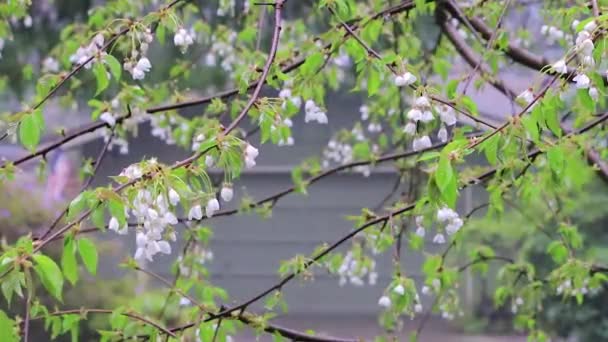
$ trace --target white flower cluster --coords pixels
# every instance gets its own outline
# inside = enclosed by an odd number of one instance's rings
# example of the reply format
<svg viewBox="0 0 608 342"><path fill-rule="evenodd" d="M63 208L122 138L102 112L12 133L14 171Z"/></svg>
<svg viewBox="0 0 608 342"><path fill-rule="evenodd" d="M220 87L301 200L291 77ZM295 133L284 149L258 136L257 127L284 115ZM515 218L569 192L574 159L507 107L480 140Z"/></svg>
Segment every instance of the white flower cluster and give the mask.
<svg viewBox="0 0 608 342"><path fill-rule="evenodd" d="M434 293L439 293L441 289L441 282L438 278L434 278L431 282L431 286L425 285L421 288L421 291L423 295L431 296Z"/></svg>
<svg viewBox="0 0 608 342"><path fill-rule="evenodd" d="M210 67L216 65L218 58L216 57L220 57L221 63L220 65L224 71L230 72L233 71L236 64L239 60L238 60L236 51L234 47L237 36L237 32L231 32L228 38L228 42L219 41L214 37L212 37L212 44L210 50L207 54L205 58L205 64Z"/></svg>
<svg viewBox="0 0 608 342"><path fill-rule="evenodd" d="M256 160L254 160L258 157L259 153L258 149L251 145L251 144L247 143L247 144L244 151L244 156L245 164L247 168L251 168L255 166L256 164Z"/></svg>
<svg viewBox="0 0 608 342"><path fill-rule="evenodd" d="M289 87L285 87L279 92L278 96L283 100L282 105L282 109L285 110L287 105L288 100L292 104L297 108L301 108L302 101L300 97L292 95L292 91Z"/></svg>
<svg viewBox="0 0 608 342"><path fill-rule="evenodd" d="M381 296L378 302L378 305L386 309L390 308L392 306L392 302L390 296L386 295ZM418 293L415 293L415 298L414 302L415 302L413 310L416 313L422 313L423 309ZM405 289L403 285L399 284L393 287L392 292L397 296L405 296Z"/></svg>
<svg viewBox="0 0 608 342"><path fill-rule="evenodd" d="M141 80L145 78L145 74L150 71L152 66L150 60L145 56L148 50L150 44L153 40L153 36L149 28L144 31L140 31L135 33L137 39L140 43L139 50L134 48L131 52L130 58L123 64L123 68L132 75L133 80Z"/></svg>
<svg viewBox="0 0 608 342"><path fill-rule="evenodd" d="M147 260L152 262L154 256L159 253L167 254L171 254L171 247L168 241L176 241L176 235L173 229L167 229L179 222L171 208L176 206L180 201L180 196L174 189L170 189L166 195L161 193L155 199L147 189L140 189L133 202L131 213L135 218L139 228L136 237L136 250L134 258L139 261ZM142 173L138 166L133 165L123 171L123 175L127 176L130 180L141 177ZM113 230L120 234L124 234L128 231L126 226L119 230L118 221L116 217L111 217L109 225L109 229ZM125 209L125 217L129 219L129 213Z"/></svg>
<svg viewBox="0 0 608 342"><path fill-rule="evenodd" d="M437 135L438 139L442 142L446 142L448 138L448 134L446 126L451 126L456 124L456 117L452 108L446 105L443 105L433 108L429 99L425 96L421 96L415 99L413 106L406 115L408 121L403 130L404 133L410 135L414 135L413 144L412 148L416 151L418 151L431 147L432 145L430 137L426 135L417 136L417 128L418 122L424 123L428 123L434 120L433 109L438 112L441 121L441 125Z"/></svg>
<svg viewBox="0 0 608 342"><path fill-rule="evenodd" d="M522 107L526 107L535 100L535 96L532 88L528 88L521 93L516 97L516 101L520 103ZM529 113L532 109L537 103L536 101L529 109L528 107L528 111Z"/></svg>
<svg viewBox="0 0 608 342"><path fill-rule="evenodd" d="M448 235L454 234L460 230L464 223L462 219L459 216L457 212L448 207L442 207L437 212L437 219L439 222L446 223L445 230Z"/></svg>
<svg viewBox="0 0 608 342"><path fill-rule="evenodd" d="M59 62L54 58L50 56L47 56L42 62L42 71L44 72L57 73L59 70L59 66L60 68Z"/></svg>
<svg viewBox="0 0 608 342"><path fill-rule="evenodd" d="M151 131L151 135L158 138L163 141L168 145L173 145L176 143L175 139L173 135L173 129L171 125L176 123L175 121L175 117L171 116L153 115L150 119Z"/></svg>
<svg viewBox="0 0 608 342"><path fill-rule="evenodd" d="M591 79L585 74L586 70L595 67L595 61L593 57L594 44L592 35L597 26L596 21L591 21L585 25L582 31L578 33L575 42L575 49L577 53L577 56L582 66L583 70L574 77L573 80L577 89L589 89L589 95L596 100L599 96L597 88L591 86ZM555 64L553 66L555 69Z"/></svg>
<svg viewBox="0 0 608 342"><path fill-rule="evenodd" d="M88 69L91 68L93 60L91 58L96 55L103 56L105 55L105 52L101 51L104 45L105 39L102 33L98 33L87 46L80 46L74 54L69 57L70 62L77 65L81 65L84 64L84 67Z"/></svg>
<svg viewBox="0 0 608 342"><path fill-rule="evenodd" d="M338 270L338 273L340 277L339 284L341 286L343 286L350 282L354 286L360 287L365 285L363 278L367 276L368 278L368 284L373 287L376 284L378 276L377 272L375 270L375 263L372 259L370 269L363 267L359 269L357 260L353 256L352 252L348 251L345 256L341 265Z"/></svg>
<svg viewBox="0 0 608 342"><path fill-rule="evenodd" d="M417 81L417 77L411 73L407 71L403 73L403 74L395 76L393 81L395 86L399 87L403 87L408 86L413 84Z"/></svg>
<svg viewBox="0 0 608 342"><path fill-rule="evenodd" d="M459 231L462 226L463 226L464 222L455 211L450 208L446 207L441 207L437 212L437 218L438 222L445 223L444 229L447 235L452 235ZM423 225L423 216L418 216L415 220L416 227L415 234L423 239L426 235L426 229ZM445 235L438 231L432 239L433 243L440 244L444 244L446 241Z"/></svg>
<svg viewBox="0 0 608 342"><path fill-rule="evenodd" d="M345 164L351 162L353 159L353 155L352 146L346 143L342 143L332 139L328 143L327 147L323 152L325 160L323 164L324 167L328 167L330 162L335 162L339 164Z"/></svg>
<svg viewBox="0 0 608 342"><path fill-rule="evenodd" d="M511 306L511 310L513 314L517 314L518 310L519 312L519 307L523 306L524 305L524 301L523 298L519 297L516 297L513 301Z"/></svg>
<svg viewBox="0 0 608 342"><path fill-rule="evenodd" d="M189 46L193 44L195 39L195 33L193 29L187 30L184 28L179 28L176 32L174 36L174 45L179 48L182 53L186 52Z"/></svg>
<svg viewBox="0 0 608 342"><path fill-rule="evenodd" d="M366 105L361 105L359 109L361 116L361 120L364 121L368 120L369 118L369 107Z"/></svg>
<svg viewBox="0 0 608 342"><path fill-rule="evenodd" d="M589 279L584 279L582 288L574 288L572 284L572 279L565 279L556 289L557 295L565 295L576 296L579 294L586 295L590 292L588 287Z"/></svg>
<svg viewBox="0 0 608 342"><path fill-rule="evenodd" d="M144 56L139 59L136 63L129 61L124 63L123 68L131 74L134 80L141 80L145 78L145 74L151 70L151 64L148 58Z"/></svg>
<svg viewBox="0 0 608 342"><path fill-rule="evenodd" d="M307 100L305 104L305 122L307 123L311 121L316 121L320 124L328 124L328 119L326 113L319 107L316 104L313 100Z"/></svg>
<svg viewBox="0 0 608 342"><path fill-rule="evenodd" d="M276 145L281 146L290 146L294 145L294 137L290 136L285 139L281 138ZM292 119L287 118L282 121L282 122L284 126L291 128L293 125ZM271 128L272 130L276 129L276 126L272 125Z"/></svg>
<svg viewBox="0 0 608 342"><path fill-rule="evenodd" d="M547 37L547 43L551 45L555 43L555 42L565 38L566 37L565 33L556 27L552 26L544 25L541 28L541 33L542 35Z"/></svg>
<svg viewBox="0 0 608 342"><path fill-rule="evenodd" d="M220 204L217 198L214 196L209 198L206 204L205 209L205 213L203 213L203 209L201 205L197 203L191 207L188 213L188 220L201 220L205 216L209 218L213 217L216 212L220 210ZM229 202L233 199L234 193L233 188L231 184L225 183L222 188L220 192L220 196L224 202Z"/></svg>

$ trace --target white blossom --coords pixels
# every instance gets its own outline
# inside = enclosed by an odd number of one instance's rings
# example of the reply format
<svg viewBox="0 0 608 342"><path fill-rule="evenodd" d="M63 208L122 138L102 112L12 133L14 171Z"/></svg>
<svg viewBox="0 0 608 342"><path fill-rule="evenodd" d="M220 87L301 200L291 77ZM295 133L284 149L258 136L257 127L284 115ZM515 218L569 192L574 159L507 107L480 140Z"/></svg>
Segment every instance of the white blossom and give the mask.
<svg viewBox="0 0 608 342"><path fill-rule="evenodd" d="M412 122L408 122L405 126L403 130L403 132L409 135L414 135L416 132L416 124Z"/></svg>
<svg viewBox="0 0 608 342"><path fill-rule="evenodd" d="M414 310L416 313L420 313L423 311L423 307L422 304L418 303L414 305Z"/></svg>
<svg viewBox="0 0 608 342"><path fill-rule="evenodd" d="M417 108L412 108L407 114L407 118L412 121L416 122L421 120L423 113L422 115L422 111Z"/></svg>
<svg viewBox="0 0 608 342"><path fill-rule="evenodd" d="M444 143L447 142L448 138L448 134L447 130L445 126L441 126L437 134L437 138L440 139L438 140Z"/></svg>
<svg viewBox="0 0 608 342"><path fill-rule="evenodd" d="M379 298L378 305L384 308L389 308L391 305L392 304L390 298L387 296L383 296Z"/></svg>
<svg viewBox="0 0 608 342"><path fill-rule="evenodd" d="M49 56L44 59L42 63L42 68L44 72L51 72L55 73L59 71L59 62L54 58Z"/></svg>
<svg viewBox="0 0 608 342"><path fill-rule="evenodd" d="M418 151L426 149L431 147L432 145L430 138L426 135L416 138L414 138L413 143L413 149L414 151Z"/></svg>
<svg viewBox="0 0 608 342"><path fill-rule="evenodd" d="M219 202L216 198L212 198L207 202L206 209L206 213L207 217L212 217L216 211L218 211L220 208Z"/></svg>
<svg viewBox="0 0 608 342"><path fill-rule="evenodd" d="M181 29L178 29L174 36L174 45L180 48L181 52L184 53L190 45L192 45L194 41L194 34L183 28L179 28Z"/></svg>
<svg viewBox="0 0 608 342"><path fill-rule="evenodd" d="M566 63L563 59L560 59L552 65L553 70L558 73L563 74L567 73L568 71L568 69Z"/></svg>
<svg viewBox="0 0 608 342"><path fill-rule="evenodd" d="M425 228L421 226L418 226L415 232L416 235L422 238L424 238L426 233Z"/></svg>
<svg viewBox="0 0 608 342"><path fill-rule="evenodd" d="M203 215L201 206L198 204L191 207L188 214L188 220L198 220L202 219Z"/></svg>
<svg viewBox="0 0 608 342"><path fill-rule="evenodd" d="M179 202L180 201L180 197L178 193L172 188L168 191L169 201L172 206L176 206Z"/></svg>
<svg viewBox="0 0 608 342"><path fill-rule="evenodd" d="M417 80L416 76L409 72L405 72L404 74L395 76L394 81L395 86L400 87L408 86L416 82Z"/></svg>
<svg viewBox="0 0 608 342"><path fill-rule="evenodd" d="M446 241L444 235L440 233L437 233L433 238L433 243L440 244L444 244Z"/></svg>
<svg viewBox="0 0 608 342"><path fill-rule="evenodd" d="M425 96L421 96L415 99L415 106L424 108L426 107L430 107L430 103L429 99Z"/></svg>
<svg viewBox="0 0 608 342"><path fill-rule="evenodd" d="M234 194L232 186L225 184L222 188L220 194L221 194L221 198L226 202L230 202L232 199Z"/></svg>
<svg viewBox="0 0 608 342"><path fill-rule="evenodd" d="M259 154L259 153L258 149L249 144L248 143L245 149L245 153L244 157L246 166L247 168L251 168L255 166L256 165L256 161L255 160Z"/></svg>
<svg viewBox="0 0 608 342"><path fill-rule="evenodd" d="M101 114L99 118L110 126L112 127L115 126L116 122L116 119L112 113L106 111Z"/></svg>
<svg viewBox="0 0 608 342"><path fill-rule="evenodd" d="M527 105L531 103L534 99L534 95L532 90L530 87L516 97L517 100L521 100L523 102Z"/></svg>
<svg viewBox="0 0 608 342"><path fill-rule="evenodd" d="M590 80L588 76L584 74L577 74L573 79L576 83L576 88L580 89L584 89L589 88L590 82Z"/></svg>
<svg viewBox="0 0 608 342"><path fill-rule="evenodd" d="M119 228L119 223L116 217L111 217L110 221L109 222L108 229L113 230L113 231L118 232Z"/></svg>
<svg viewBox="0 0 608 342"><path fill-rule="evenodd" d="M362 121L366 121L369 117L369 108L367 105L364 105L360 106L359 110L361 114L361 119Z"/></svg>
<svg viewBox="0 0 608 342"><path fill-rule="evenodd" d="M595 87L591 87L588 92L590 97L595 101L598 101L599 97L599 92L597 88Z"/></svg>
<svg viewBox="0 0 608 342"><path fill-rule="evenodd" d="M317 106L313 100L307 100L305 104L305 122L307 123L311 121L316 121L320 124L328 124L328 119L326 113Z"/></svg>
<svg viewBox="0 0 608 342"><path fill-rule="evenodd" d="M399 284L393 288L393 291L397 294L403 296L405 293L405 288L400 284Z"/></svg>
<svg viewBox="0 0 608 342"><path fill-rule="evenodd" d="M214 160L212 156L210 155L206 155L205 158L205 165L210 168L211 167L214 165Z"/></svg>

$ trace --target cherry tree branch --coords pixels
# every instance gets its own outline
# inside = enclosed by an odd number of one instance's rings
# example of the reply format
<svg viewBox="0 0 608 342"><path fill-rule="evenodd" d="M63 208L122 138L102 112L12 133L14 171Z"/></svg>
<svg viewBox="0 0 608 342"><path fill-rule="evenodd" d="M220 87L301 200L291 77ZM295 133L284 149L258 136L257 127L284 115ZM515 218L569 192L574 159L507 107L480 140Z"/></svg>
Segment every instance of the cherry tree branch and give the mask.
<svg viewBox="0 0 608 342"><path fill-rule="evenodd" d="M393 210L386 214L375 218L362 225L324 249L305 263L298 272L302 272L306 270L344 243L368 228L376 225L384 223L396 216L401 215L414 209L415 207L415 201L414 203L403 206ZM272 292L280 290L288 283L294 279L299 273L293 272L282 278L275 284L244 302L243 303L221 311L204 320L206 322L224 317L228 317L236 312L243 311L252 304L265 297ZM569 136L582 134L590 130L600 124L608 120L608 112L602 115L575 132L566 136ZM465 183L461 188L461 190L469 186L480 182L493 176L499 169L494 167L472 180ZM529 162L533 161L536 156L543 153L543 151L536 149L528 153L527 158ZM174 332L182 331L189 328L193 327L196 323L190 323L170 329Z"/></svg>
<svg viewBox="0 0 608 342"><path fill-rule="evenodd" d="M59 90L65 83L79 72L86 65L94 59L97 55L92 55L86 59L83 63L80 63L75 67L66 75L61 77L61 80L54 86L51 89L43 98L32 107L32 110L35 110L39 108ZM127 34L132 29L133 25L128 25L112 36L100 49L100 51L105 51L121 37ZM159 10L158 12L167 10L173 7L182 0L174 0Z"/></svg>
<svg viewBox="0 0 608 342"><path fill-rule="evenodd" d="M239 88L235 88L204 97L187 101L153 107L146 110L147 113L151 114L163 111L181 109L208 103L215 99L225 99L239 94ZM359 29L363 27L368 23L374 20L388 16L392 16L405 11L411 10L414 6L414 1L408 0L399 4L375 13L366 22L361 25L354 27L354 29ZM297 69L306 62L307 57L303 57L282 68L281 73L288 73ZM248 84L247 91L256 88L259 84L259 80ZM363 20L363 18L357 18L352 21L353 23ZM328 44L327 48L332 44Z"/></svg>
<svg viewBox="0 0 608 342"><path fill-rule="evenodd" d="M313 336L302 332L290 329L274 324L269 323L264 327L264 331L270 334L277 333L284 337L299 341L333 342L357 342L353 339L343 339L332 337ZM170 281L159 275L153 272L136 266L135 270L139 271L159 281L191 302L204 312L210 313L211 309L198 302L191 296L177 288ZM242 312L238 316L225 318L236 319L245 324L256 328L259 323L255 321L256 315L246 312Z"/></svg>
<svg viewBox="0 0 608 342"><path fill-rule="evenodd" d="M153 321L149 319L138 313L131 311L126 312L120 312L121 315L131 318L153 327L165 334L172 337L176 338L177 336L169 329L163 326L159 323ZM113 314L117 311L113 310L94 308L81 308L79 309L57 310L57 311L49 313L49 315L54 316L60 316L76 314L85 315L89 313L100 314ZM31 320L36 320L43 319L44 316L32 317Z"/></svg>

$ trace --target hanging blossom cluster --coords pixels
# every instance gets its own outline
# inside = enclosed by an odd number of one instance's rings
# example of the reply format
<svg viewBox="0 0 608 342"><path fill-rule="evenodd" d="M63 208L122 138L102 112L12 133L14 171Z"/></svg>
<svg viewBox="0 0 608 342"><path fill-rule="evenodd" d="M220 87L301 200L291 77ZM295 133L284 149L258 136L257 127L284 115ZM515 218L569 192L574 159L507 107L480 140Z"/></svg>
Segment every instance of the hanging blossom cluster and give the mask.
<svg viewBox="0 0 608 342"><path fill-rule="evenodd" d="M443 207L438 209L436 217L438 222L442 224L445 224L444 229L445 233L449 236L454 234L460 230L464 223L462 219L459 216L457 212L448 207ZM416 228L415 234L423 239L426 235L426 229L423 225L423 217L419 216L415 218ZM444 244L446 241L446 237L441 231L437 231L432 241L437 244Z"/></svg>
<svg viewBox="0 0 608 342"><path fill-rule="evenodd" d="M379 306L386 309L390 308L392 305L392 301L389 295L385 294L379 298L378 303ZM414 307L413 309L415 313L423 313L423 307L418 293L416 291L414 294ZM401 284L398 284L392 288L392 291L395 296L404 296L406 293L405 287Z"/></svg>
<svg viewBox="0 0 608 342"><path fill-rule="evenodd" d="M305 122L307 123L311 121L315 121L321 124L328 124L328 119L326 113L312 100L307 100L305 104Z"/></svg>
<svg viewBox="0 0 608 342"><path fill-rule="evenodd" d="M547 37L547 43L550 45L554 44L555 42L565 38L568 38L564 32L556 27L553 26L543 25L540 31L542 35Z"/></svg>
<svg viewBox="0 0 608 342"><path fill-rule="evenodd" d="M369 285L374 286L377 282L378 275L375 269L376 264L374 260L371 260L369 268L365 266L363 267L359 267L359 263L353 256L352 251L348 251L344 257L341 265L338 270L338 273L340 277L339 285L343 286L349 283L360 288L365 285L364 279L367 275Z"/></svg>
<svg viewBox="0 0 608 342"><path fill-rule="evenodd" d="M120 117L119 113L121 109L121 105L118 96L111 101L111 108L106 109L100 116L99 119L110 126L98 131L106 144L112 135L112 130L117 123ZM139 125L149 119L149 117L141 107L133 107L131 110L131 115L126 118L122 118L121 125L126 131L135 131ZM118 136L115 133L107 148L110 152L114 147L118 146L120 154L128 154L129 150L129 145L126 138Z"/></svg>
<svg viewBox="0 0 608 342"><path fill-rule="evenodd" d="M124 63L123 66L125 70L131 74L134 80L141 80L145 78L145 74L150 71L152 66L148 58L145 56L148 50L150 44L153 40L153 36L149 28L144 31L136 32L136 40L140 42L139 49L132 48L131 55Z"/></svg>
<svg viewBox="0 0 608 342"><path fill-rule="evenodd" d="M93 63L95 59L91 59L91 57L96 56L102 58L106 53L102 49L104 45L105 39L103 34L99 33L94 36L92 40L88 45L79 47L74 54L69 57L70 62L77 65L83 65L87 69L91 68Z"/></svg>
<svg viewBox="0 0 608 342"><path fill-rule="evenodd" d="M575 42L575 48L576 56L582 68L578 74L573 79L574 82L577 89L588 89L588 92L591 98L596 101L599 99L599 90L591 84L591 79L585 74L597 65L596 64L593 55L594 45L592 37L593 32L597 27L596 21L589 21L577 35ZM566 60L561 59L553 63L551 67L554 72L562 74L568 73L568 68ZM578 21L574 21L572 25L574 29L579 25Z"/></svg>
<svg viewBox="0 0 608 342"><path fill-rule="evenodd" d="M189 46L193 44L196 36L194 31L192 28L188 30L184 28L179 28L176 32L174 36L174 45L179 48L182 53L186 52Z"/></svg>
<svg viewBox="0 0 608 342"><path fill-rule="evenodd" d="M416 98L412 107L406 114L408 121L403 130L405 134L414 136L412 149L415 151L423 150L432 146L431 140L429 136L425 134L421 135L417 135L417 128L419 124L427 124L431 122L435 119L432 111L436 111L439 115L441 121L441 125L436 137L442 142L446 142L448 139L448 135L447 126L452 126L456 124L457 120L454 112L452 108L446 105L441 105L437 107L433 107L428 97L424 96Z"/></svg>
<svg viewBox="0 0 608 342"><path fill-rule="evenodd" d="M589 284L589 279L587 278L583 280L583 283L580 288L574 288L573 283L571 279L565 279L556 289L556 295L566 295L570 296L575 297L580 294L581 295L586 295L590 293L594 293L598 291L598 287L591 290L588 288Z"/></svg>
<svg viewBox="0 0 608 342"><path fill-rule="evenodd" d="M219 40L214 36L212 38L212 44L210 50L205 57L205 65L212 67L217 65L218 56L221 61L220 66L224 71L229 72L233 71L235 66L238 61L237 52L234 47L237 36L237 32L230 32L227 43Z"/></svg>

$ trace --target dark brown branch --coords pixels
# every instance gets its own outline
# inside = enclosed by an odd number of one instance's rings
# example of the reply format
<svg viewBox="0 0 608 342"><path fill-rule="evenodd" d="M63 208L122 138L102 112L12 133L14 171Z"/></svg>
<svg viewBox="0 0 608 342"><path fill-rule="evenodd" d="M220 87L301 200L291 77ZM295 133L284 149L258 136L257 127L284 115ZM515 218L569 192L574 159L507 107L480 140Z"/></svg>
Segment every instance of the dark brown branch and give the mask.
<svg viewBox="0 0 608 342"><path fill-rule="evenodd" d="M115 128L112 128L111 133L107 141L103 146L94 162L94 166L92 172L86 181L82 186L79 192L79 194L86 190L90 185L94 179L104 158L113 139L115 134ZM47 237L60 221L63 217L68 212L69 208L69 203L64 209L55 219L52 223L42 235L39 239L43 239Z"/></svg>
<svg viewBox="0 0 608 342"><path fill-rule="evenodd" d="M277 333L284 337L300 341L335 342L356 342L356 340L345 339L341 339L333 337L328 337L314 336L298 331L290 329L274 324L268 324L264 327L264 331L271 334ZM135 270L139 271L159 281L172 290L175 291L205 312L210 310L199 303L191 296L177 288L170 281L159 275L151 271L136 266ZM247 312L243 312L233 317L225 317L232 319L237 319L243 323L252 326L254 329L256 326L256 322L254 322L255 315ZM217 329L219 329L219 321Z"/></svg>
<svg viewBox="0 0 608 342"><path fill-rule="evenodd" d="M532 69L539 71L544 71L551 75L556 75L568 81L572 82L572 78L576 75L576 70L573 68L568 68L568 73L562 74L555 73L550 67L551 63L544 57L536 55L510 41L505 52L510 58L519 63ZM491 38L494 31L489 27L485 23L483 20L477 17L471 17L469 20L475 30L480 33L483 38L487 40ZM450 3L447 8L461 23L463 19L454 8L458 7L454 4Z"/></svg>
<svg viewBox="0 0 608 342"><path fill-rule="evenodd" d="M477 68L481 71L482 77L485 77L492 86L512 100L516 98L518 94L513 90L508 87L500 80L493 77L489 67L483 63L483 60L477 56L473 50L461 37L453 26L448 21L443 18L439 18L438 20L441 27L446 36L451 42L457 51L470 66L475 68L473 74Z"/></svg>
<svg viewBox="0 0 608 342"><path fill-rule="evenodd" d="M253 92L248 102L232 123L224 130L223 134L226 135L239 125L239 124L245 117L257 100L275 59L278 48L282 26L282 13L283 5L285 0L276 0L274 5L275 13L275 22L273 36L270 51L261 75Z"/></svg>

